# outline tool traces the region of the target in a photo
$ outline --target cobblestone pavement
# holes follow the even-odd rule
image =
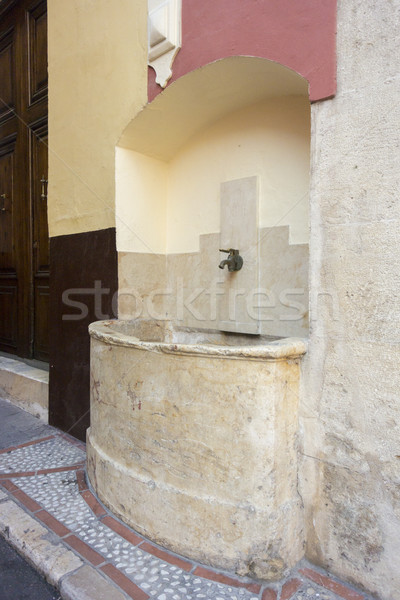
[[[85,445],[56,430],[49,430],[50,435],[0,451],[0,483],[6,498],[11,498],[59,537],[66,546],[78,554],[84,561],[121,588],[128,599],[143,600],[150,598],[161,600],[366,600],[368,596],[338,581],[322,571],[303,563],[284,581],[267,585],[212,570],[162,549],[131,530],[112,515],[97,499],[88,487],[84,474]]]

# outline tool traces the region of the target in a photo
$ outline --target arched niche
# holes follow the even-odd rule
[[[295,72],[274,62],[254,57],[230,57],[205,66],[182,77],[171,85],[135,116],[123,132],[116,151],[116,205],[117,241],[120,258],[119,279],[123,288],[140,288],[142,294],[152,294],[156,288],[175,289],[177,279],[182,279],[189,296],[191,285],[195,287],[219,276],[217,267],[220,224],[220,192],[222,182],[255,176],[258,180],[257,249],[257,272],[246,286],[272,289],[274,307],[266,307],[262,333],[281,336],[305,334],[307,329],[307,313],[295,320],[296,311],[290,308],[290,298],[279,299],[284,289],[303,290],[302,304],[307,305],[309,136],[309,105],[307,81]],[[178,312],[166,295],[157,301],[163,305],[161,312],[173,320]],[[218,325],[205,318],[201,326],[218,330]],[[198,326],[190,315],[183,318],[183,325]],[[130,314],[122,301],[120,315]],[[282,320],[282,310],[290,319]]]

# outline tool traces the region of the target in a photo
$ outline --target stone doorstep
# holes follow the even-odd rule
[[[0,533],[51,583],[57,587],[65,600],[146,600],[150,597],[132,581],[38,504],[35,500],[18,488],[8,477],[16,477],[16,473],[2,474],[0,485],[8,494],[0,489]],[[332,592],[339,598],[345,600],[368,600],[368,596],[320,571],[303,561],[288,579],[275,584],[264,584],[244,582],[226,574],[215,571],[178,556],[153,544],[113,517],[87,486],[82,463],[77,465],[57,468],[57,472],[75,470],[80,493],[97,519],[131,543],[144,551],[199,577],[237,587],[244,587],[262,600],[294,600],[296,592],[305,584],[316,584],[320,589]],[[53,435],[3,450],[6,452],[57,437]],[[40,469],[41,473],[54,472],[54,469]],[[58,435],[77,445],[76,440],[70,440],[68,436]],[[34,471],[17,474],[23,476],[33,475]],[[32,512],[31,517],[25,510]]]
[[[49,372],[36,367],[30,366],[22,361],[0,356],[0,396],[8,401],[38,418],[44,423],[48,423],[48,390]]]

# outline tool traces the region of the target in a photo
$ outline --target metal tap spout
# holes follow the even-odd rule
[[[228,258],[221,261],[219,265],[219,269],[224,269],[225,266],[227,266],[229,272],[239,271],[243,265],[243,258],[239,255],[239,250],[231,248],[232,249],[226,250],[220,249],[220,252],[228,253]]]
[[[229,259],[225,259],[220,262],[219,267],[221,269],[225,269],[223,268],[227,265],[229,271],[229,267],[231,264],[231,260]]]

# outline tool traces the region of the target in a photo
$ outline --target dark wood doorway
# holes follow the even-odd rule
[[[47,213],[47,169],[48,163],[47,140],[47,7],[46,0],[0,0],[0,350],[20,356],[48,361],[49,260],[49,247]]]

